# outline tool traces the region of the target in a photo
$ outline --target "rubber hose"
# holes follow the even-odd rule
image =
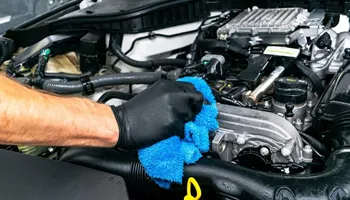
[[[98,100],[97,102],[100,103],[105,103],[110,100],[113,99],[127,100],[127,101],[134,97],[135,95],[136,97],[136,94],[126,93],[118,91],[111,91],[104,93]]]
[[[152,84],[162,78],[162,71],[157,72],[151,72],[129,73],[125,73],[106,75],[93,77],[92,76],[90,80],[94,87],[97,88],[107,86],[119,85],[130,84]],[[79,81],[74,81],[62,82],[58,81],[46,80],[43,84],[43,89],[54,93],[63,94],[69,94],[80,93],[84,91],[83,84]]]
[[[314,148],[324,156],[326,156],[330,154],[330,152],[326,146],[310,135],[307,134],[299,131],[299,133],[301,136],[303,138]]]
[[[190,52],[189,52],[191,56],[191,57],[186,64],[186,68],[191,65],[193,64],[196,59],[198,52],[198,41],[202,39],[203,39],[204,33],[203,31],[200,31],[197,36],[192,45],[191,44]]]
[[[203,49],[205,50],[224,49],[224,50],[240,54],[247,56],[249,56],[249,51],[242,48],[236,45],[231,44],[225,41],[218,40],[214,39],[201,39],[199,40],[198,41],[198,46]]]
[[[323,85],[319,77],[309,68],[302,63],[301,62],[297,62],[296,64],[297,68],[301,71],[302,74],[309,78],[311,82],[313,85],[313,92],[315,92],[319,95],[317,96],[321,96],[324,89]]]
[[[160,66],[168,65],[179,66],[183,68],[186,64],[186,60],[182,59],[161,59],[157,60],[141,61],[137,61],[130,58],[122,52],[121,48],[118,44],[118,37],[116,36],[112,36],[111,39],[111,50],[113,54],[117,56],[120,60],[129,65],[135,67],[139,68],[154,69]]]
[[[243,167],[232,163],[214,159],[204,158],[200,159],[195,165],[184,165],[183,187],[185,187],[186,180],[190,177],[194,177],[198,182],[202,188],[208,188],[208,190],[203,190],[204,194],[209,192],[227,196],[233,199],[280,199],[281,196],[287,199],[314,199],[349,199],[348,190],[350,186],[348,182],[350,175],[348,168],[350,167],[350,148],[344,148],[331,154],[326,163],[326,169],[316,174],[292,175],[278,174],[261,172]],[[61,161],[83,166],[122,176],[125,180],[131,195],[138,195],[144,197],[140,199],[147,199],[143,196],[149,194],[157,197],[157,193],[150,189],[154,184],[150,178],[146,175],[144,170],[137,159],[137,152],[131,152],[119,153],[112,149],[101,149],[81,148],[79,149],[70,149],[62,156]]]
[[[235,99],[241,97],[242,94],[248,90],[247,87],[243,86],[239,87],[236,91],[235,89],[235,92],[231,94],[230,93],[228,94],[232,97],[231,98]]]
[[[121,176],[125,181],[130,191],[147,191],[152,194],[155,194],[158,188],[152,180],[147,175],[144,169],[138,160],[137,156],[137,152],[133,151],[127,152],[123,152],[108,148],[70,148],[60,159],[60,161],[71,163],[95,169],[101,171],[107,172]],[[145,193],[135,193],[131,195],[139,196],[139,195],[144,197]]]
[[[86,72],[88,73],[80,74],[76,74],[60,73],[45,73],[44,76],[45,78],[54,79],[60,79],[75,80],[79,80],[83,77],[90,76],[91,74],[91,72]]]

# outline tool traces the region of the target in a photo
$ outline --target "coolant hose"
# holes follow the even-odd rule
[[[130,58],[126,55],[123,53],[121,48],[118,44],[118,36],[114,35],[116,36],[111,36],[111,45],[110,43],[112,53],[117,56],[120,60],[129,65],[134,67],[141,68],[150,69],[154,69],[160,66],[170,65],[173,66],[178,66],[182,68],[186,66],[186,60],[182,59],[161,59],[145,61],[137,61]]]
[[[254,199],[269,200],[286,199],[290,200],[301,199],[319,199],[323,200],[334,199],[350,199],[350,148],[344,148],[332,153],[327,161],[325,170],[316,174],[290,175],[267,173],[245,168],[236,164],[219,160],[206,158],[202,158],[194,165],[185,166],[183,184],[190,177],[194,177],[202,188],[203,195],[213,194],[230,199]],[[152,191],[154,184],[147,176],[142,167],[139,163],[136,152],[118,152],[112,149],[100,149],[79,148],[77,149],[72,149],[65,153],[60,160],[66,162],[72,163],[122,176],[125,180],[131,195],[140,195],[141,199],[145,199],[143,195],[158,195]]]
[[[214,39],[199,39],[197,42],[199,47],[202,49],[207,50],[224,49],[224,50],[240,54],[247,56],[249,56],[249,51],[242,48],[237,45],[233,44],[228,43],[230,42]]]
[[[89,72],[82,74],[73,74],[65,73],[59,72],[61,73],[46,73],[44,74],[44,78],[51,79],[58,79],[75,80],[79,80],[83,77],[90,76],[91,74],[91,72]]]
[[[311,82],[313,85],[313,92],[316,92],[320,98],[324,89],[323,85],[319,77],[309,68],[302,63],[300,62],[296,62],[296,65],[300,72],[308,78],[309,78]]]
[[[127,73],[123,73],[106,75],[91,77],[90,80],[94,88],[98,88],[100,87],[117,85],[132,84],[152,84],[162,78],[162,74],[161,70],[156,72],[149,72]],[[61,94],[71,94],[84,92],[83,82],[79,81],[70,81],[66,82],[49,80],[45,80],[42,85],[42,89],[51,92]]]
[[[105,103],[110,100],[113,99],[127,100],[127,101],[134,97],[135,95],[136,97],[136,94],[120,92],[121,91],[111,91],[104,93],[98,100],[97,102],[100,103]]]

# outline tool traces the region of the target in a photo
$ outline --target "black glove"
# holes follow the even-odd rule
[[[111,106],[119,126],[119,139],[116,147],[124,149],[136,149],[146,147],[175,135],[183,137],[184,133],[184,126],[187,121],[192,121],[201,110],[203,103],[203,96],[200,92],[196,91],[193,85],[189,83],[162,80],[157,82],[127,102],[117,107]]]

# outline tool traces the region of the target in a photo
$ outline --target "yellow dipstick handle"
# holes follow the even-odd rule
[[[184,200],[199,200],[202,194],[201,191],[201,189],[197,181],[192,177],[191,176],[188,180],[187,185],[187,194],[184,198]],[[196,197],[193,197],[191,193],[191,186],[193,185],[196,191]]]

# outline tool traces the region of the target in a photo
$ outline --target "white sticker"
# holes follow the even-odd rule
[[[264,54],[266,55],[283,56],[287,57],[291,57],[296,58],[300,54],[300,50],[298,49],[285,47],[275,46],[269,46],[265,49]]]

